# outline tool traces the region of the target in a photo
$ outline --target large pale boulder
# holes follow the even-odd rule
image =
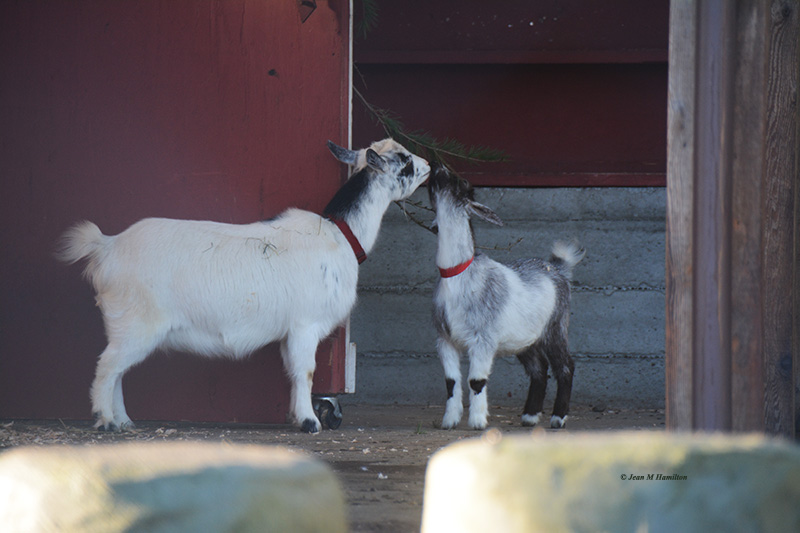
[[[330,469],[319,461],[283,448],[193,443],[133,443],[91,447],[67,447],[21,448],[2,453],[0,460],[0,531],[113,532],[120,531],[223,532],[343,532],[347,531],[343,493]]]
[[[681,533],[721,531],[730,532],[800,532],[800,449],[795,445],[758,436],[693,436],[651,432],[555,435],[543,432],[537,435],[501,438],[498,432],[449,446],[431,457],[426,475],[422,529],[424,533],[457,531],[462,532],[616,532]]]

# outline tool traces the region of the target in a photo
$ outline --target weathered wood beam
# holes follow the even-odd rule
[[[795,391],[798,350],[798,250],[798,152],[798,73],[799,0],[674,1],[671,5],[668,141],[667,217],[667,424],[673,430],[763,431],[790,436],[795,434]]]
[[[695,281],[692,260],[694,249],[694,205],[695,97],[694,67],[696,52],[696,2],[674,0],[671,4],[670,15],[668,96],[667,208],[666,263],[666,407],[667,427],[676,430],[690,430],[693,424],[692,405],[694,401],[693,386],[693,363],[694,315],[693,298]]]
[[[764,408],[765,428],[768,433],[798,436],[795,417],[797,412],[796,394],[800,362],[800,243],[800,110],[800,0],[772,0],[765,15],[767,22],[768,60],[765,66],[767,78],[766,90],[767,104],[765,127],[765,160],[762,189],[763,271],[764,295],[763,299],[764,327],[763,336],[765,403]]]

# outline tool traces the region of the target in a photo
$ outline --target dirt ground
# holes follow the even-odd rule
[[[435,428],[444,412],[442,406],[381,406],[349,405],[343,403],[343,424],[337,430],[326,430],[316,435],[303,434],[293,427],[284,425],[247,425],[201,424],[181,422],[137,422],[137,429],[129,433],[104,433],[93,430],[89,421],[50,421],[10,420],[0,421],[0,451],[21,445],[83,444],[87,445],[129,441],[176,441],[181,440],[278,445],[304,451],[327,462],[337,474],[348,499],[350,527],[353,532],[378,532],[387,533],[420,531],[425,469],[429,456],[448,444],[463,439],[480,437],[481,433],[466,428],[446,431]],[[664,410],[627,410],[609,409],[598,412],[586,406],[573,406],[567,427],[564,432],[614,430],[664,430]],[[490,426],[506,434],[528,434],[531,430],[520,425],[518,409],[495,407],[490,412]]]

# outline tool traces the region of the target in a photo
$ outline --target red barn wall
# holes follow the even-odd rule
[[[89,218],[108,234],[116,234],[140,218],[158,216],[243,223],[271,217],[291,205],[319,212],[342,182],[344,168],[329,155],[324,141],[349,142],[349,1],[323,0],[303,24],[295,2],[165,0],[152,2],[87,0],[78,2],[4,2],[0,8],[0,123],[1,222],[0,226],[2,305],[0,320],[0,417],[89,418],[88,393],[97,356],[105,346],[102,322],[89,285],[81,279],[80,268],[60,265],[51,256],[60,235],[73,222]],[[124,383],[131,418],[283,422],[288,407],[288,389],[276,347],[268,347],[247,361],[201,360],[178,354],[152,358],[130,372]],[[324,367],[319,374],[328,387],[334,385]]]

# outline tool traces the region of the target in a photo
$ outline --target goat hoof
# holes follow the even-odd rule
[[[136,428],[135,424],[131,421],[130,420],[120,424],[120,430],[124,432],[131,431],[135,430]]]
[[[563,417],[553,415],[551,419],[550,427],[556,429],[560,429],[565,427],[568,416],[566,415]]]
[[[527,414],[523,414],[521,418],[521,422],[523,426],[529,427],[533,427],[539,424],[541,413],[538,413],[533,415]]]
[[[321,427],[319,421],[315,419],[308,418],[303,421],[301,426],[301,430],[305,433],[315,434],[320,432]]]
[[[96,430],[103,432],[112,432],[117,433],[121,431],[119,426],[113,422],[106,422],[98,421],[94,426]]]
[[[453,429],[457,427],[462,417],[461,411],[450,412],[450,410],[446,410],[446,411],[441,424],[441,428],[448,430]]]
[[[488,425],[488,418],[484,415],[471,415],[468,422],[469,427],[472,429],[481,431],[486,429]]]

